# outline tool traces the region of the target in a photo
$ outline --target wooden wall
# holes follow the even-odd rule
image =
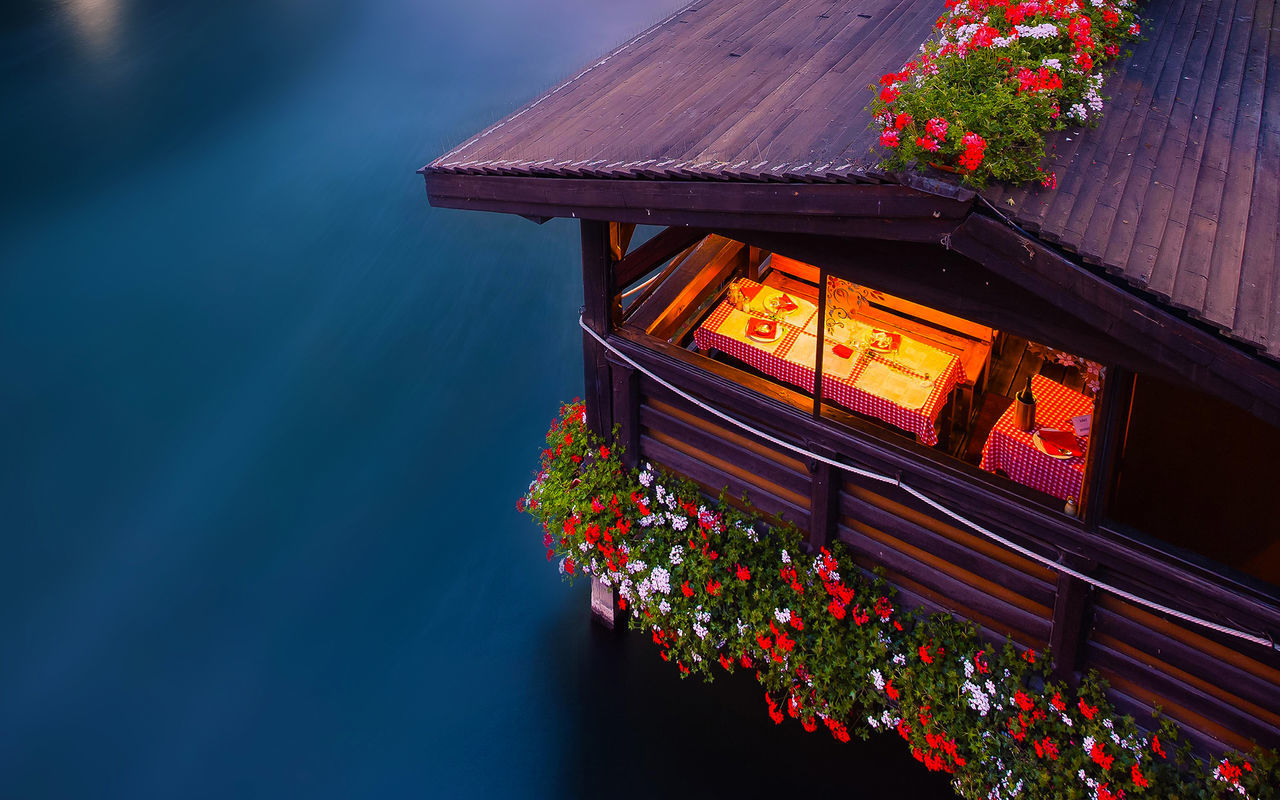
[[[1095,668],[1110,682],[1113,702],[1142,722],[1156,706],[1178,721],[1202,750],[1248,749],[1251,740],[1280,747],[1280,652],[1149,611],[963,528],[894,485],[876,482],[800,457],[709,414],[592,342],[586,348],[589,422],[602,428],[616,424],[630,464],[643,460],[696,481],[711,496],[748,497],[755,508],[807,530],[812,549],[838,537],[864,569],[882,568],[904,603],[975,621],[989,641],[1052,651],[1056,673],[1068,682]],[[586,276],[586,320],[618,350],[664,380],[771,435],[882,475],[891,475],[1024,548],[1121,589],[1183,611],[1250,630],[1280,631],[1280,604],[1275,597],[1105,528],[1096,517],[1078,520],[1044,509],[1009,483],[963,463],[942,462],[932,450],[850,417],[841,424],[812,417],[812,398],[690,352],[650,333],[649,326],[622,321],[611,298],[628,281]],[[630,281],[659,266],[670,255],[610,252],[608,228],[602,223],[582,223],[585,270],[625,271]],[[719,272],[739,268],[729,260],[751,256],[721,248],[707,254],[671,233],[668,250],[689,247],[667,268],[671,275],[701,259]]]

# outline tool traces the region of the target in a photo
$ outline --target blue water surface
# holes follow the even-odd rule
[[[750,796],[780,790],[877,797],[891,790],[946,796],[945,782],[923,775],[897,741],[847,745],[770,724],[752,681],[681,682],[639,636],[605,634],[587,623],[585,585],[566,588],[543,558],[539,532],[514,510],[557,402],[581,392],[577,232],[571,223],[429,209],[416,168],[675,8],[674,0],[219,0],[9,0],[0,13],[0,447],[0,798],[459,797]]]

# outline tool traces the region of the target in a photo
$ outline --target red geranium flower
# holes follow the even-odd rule
[[[1151,750],[1162,758],[1168,758],[1160,743],[1157,735],[1153,735],[1151,742]]]
[[[687,580],[682,583],[681,588],[682,594],[686,597],[693,597],[694,592]]]
[[[894,127],[900,131],[912,123],[913,117],[909,114],[903,113],[896,116],[894,123]]]
[[[741,581],[749,581],[751,576],[748,568],[740,564],[736,564],[736,577]]]
[[[880,135],[879,140],[879,144],[885,147],[896,148],[899,144],[899,135],[897,130],[891,129],[885,129]]]
[[[1087,719],[1092,720],[1097,712],[1099,707],[1088,705],[1082,697],[1078,703],[1079,710]]]
[[[939,139],[944,139],[948,129],[948,123],[945,119],[939,118],[930,118],[926,124],[926,132],[930,135]]]
[[[706,586],[707,593],[713,596],[718,594],[721,588],[721,584],[713,579],[709,579]]]
[[[929,152],[935,152],[939,150],[939,145],[935,140],[929,137],[917,137],[916,144],[923,149]]]
[[[891,104],[897,99],[900,94],[899,90],[894,86],[888,86],[881,90],[879,94],[879,97],[881,101],[887,104]]]
[[[1106,754],[1104,746],[1101,743],[1095,742],[1090,752],[1091,759],[1106,771],[1110,769],[1115,758]]]
[[[1147,788],[1149,785],[1149,781],[1141,772],[1137,763],[1134,763],[1131,767],[1131,776],[1135,784],[1136,785],[1141,788]]]

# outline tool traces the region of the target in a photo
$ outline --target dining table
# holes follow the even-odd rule
[[[817,304],[799,294],[740,277],[731,286],[726,299],[719,303],[694,332],[694,346],[703,351],[718,350],[773,378],[812,393],[814,385],[817,348],[823,345],[822,396],[852,411],[882,421],[915,435],[921,443],[931,446],[938,444],[937,421],[950,393],[964,375],[957,355],[940,350],[905,331],[885,329],[868,320],[848,319],[839,337],[828,336],[819,324]],[[748,333],[753,319],[776,319],[777,337],[769,340]],[[878,339],[884,346],[874,347]]]
[[[1092,415],[1094,403],[1092,399],[1052,379],[1036,374],[1031,377],[1031,389],[1036,405],[1033,431],[1022,431],[1015,422],[1017,401],[999,418],[984,443],[980,465],[982,469],[993,472],[1002,470],[1012,481],[1064,500],[1079,500],[1083,485],[1088,439],[1076,435],[1075,440],[1081,454],[1073,456],[1039,439],[1035,433],[1053,430],[1069,432],[1074,436],[1072,418]]]

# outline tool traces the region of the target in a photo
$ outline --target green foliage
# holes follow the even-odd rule
[[[1156,717],[1141,729],[1132,718],[1118,715],[1107,699],[1103,681],[1091,673],[1075,691],[1051,679],[1047,658],[1006,643],[998,649],[983,643],[972,624],[941,614],[930,617],[894,607],[894,592],[879,575],[862,570],[842,545],[807,554],[802,534],[793,527],[768,521],[742,498],[708,501],[699,486],[646,465],[639,471],[623,467],[620,448],[604,445],[585,428],[582,405],[569,404],[549,431],[539,474],[518,504],[543,524],[548,560],[558,559],[569,581],[585,572],[615,588],[632,626],[650,634],[661,655],[684,674],[711,680],[720,672],[750,669],[765,690],[767,712],[779,724],[789,715],[811,732],[822,726],[840,741],[878,731],[895,731],[926,768],[950,773],[956,793],[966,798],[1114,798],[1140,796],[1172,798],[1275,797],[1280,774],[1275,752],[1231,753],[1209,767],[1193,757],[1172,720]]]
[[[882,166],[891,171],[931,166],[961,172],[965,183],[980,187],[993,180],[1015,183],[1036,180],[1056,186],[1056,177],[1042,172],[1046,133],[1063,129],[1067,123],[1095,124],[1101,112],[1102,64],[1118,56],[1122,45],[1139,34],[1133,0],[1061,1],[949,0],[947,13],[937,21],[938,33],[898,72],[885,75],[870,108],[884,151]]]

